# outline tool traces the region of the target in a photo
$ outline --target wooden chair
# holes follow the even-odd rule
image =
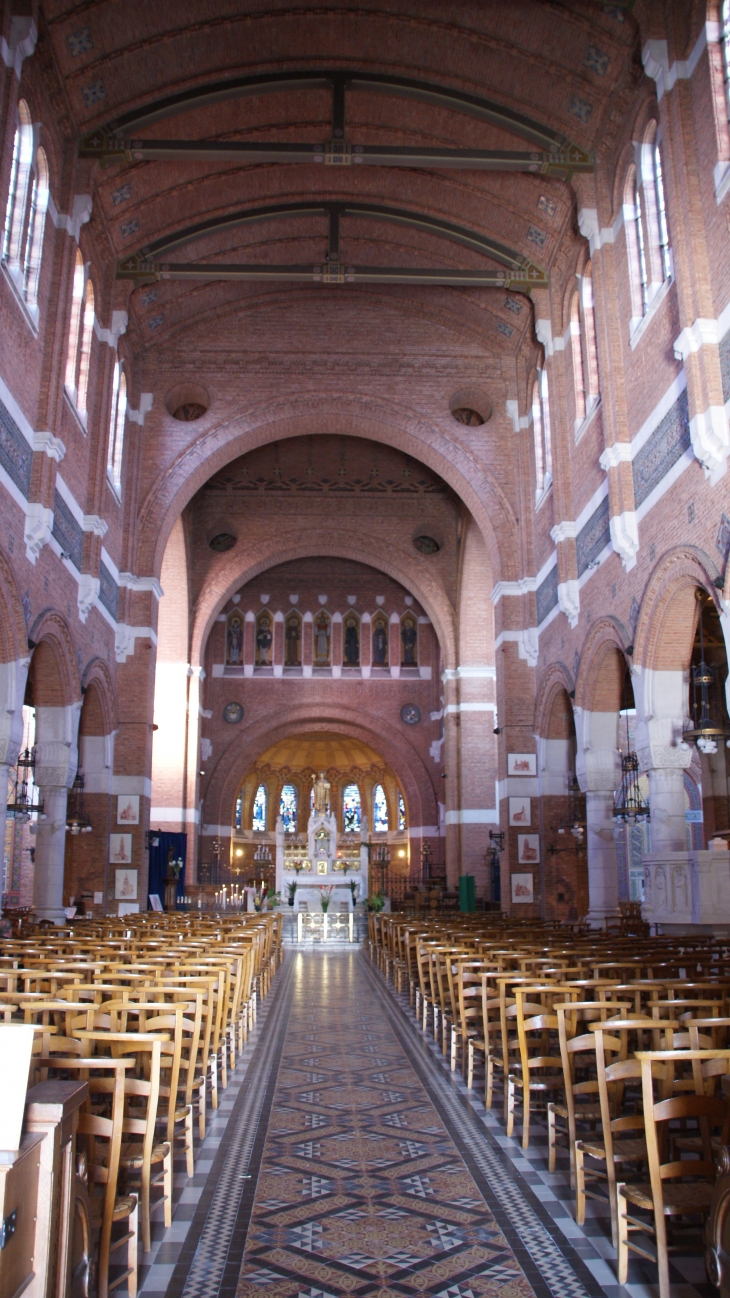
[[[643,1105],[650,1184],[618,1183],[617,1188],[618,1222],[618,1284],[627,1284],[629,1253],[633,1252],[657,1263],[660,1298],[670,1298],[669,1264],[666,1218],[709,1217],[716,1171],[712,1154],[711,1133],[715,1128],[722,1144],[726,1142],[728,1133],[728,1106],[724,1100],[701,1095],[683,1095],[657,1101],[655,1097],[656,1068],[663,1069],[674,1060],[686,1060],[688,1054],[706,1060],[721,1053],[730,1059],[730,1052],[665,1051],[661,1052],[638,1052],[637,1057],[641,1070]],[[698,1120],[703,1146],[699,1159],[667,1160],[669,1122],[689,1119]],[[653,1253],[646,1245],[645,1236],[653,1238],[655,1246]],[[649,1215],[638,1218],[637,1209]]]
[[[97,1256],[97,1298],[108,1298],[108,1294],[126,1281],[130,1298],[136,1298],[138,1270],[137,1256],[139,1224],[137,1195],[118,1195],[118,1186],[125,1106],[125,1075],[133,1066],[133,1060],[58,1056],[52,1055],[36,1059],[38,1067],[77,1072],[89,1085],[90,1094],[80,1112],[76,1143],[79,1174],[86,1183],[89,1197],[91,1222],[98,1239]],[[109,1271],[113,1255],[122,1249],[126,1252],[123,1272],[110,1281]],[[94,1107],[110,1101],[110,1117],[94,1112]],[[127,1222],[127,1230],[113,1239],[114,1225]],[[110,1079],[112,1083],[111,1089],[106,1085]]]
[[[596,1124],[600,1125],[601,1113],[595,1064],[595,1035],[591,1032],[579,1032],[579,1026],[587,1017],[591,1022],[604,1020],[617,1009],[616,1002],[596,1001],[578,1001],[553,1004],[558,1024],[558,1036],[563,1073],[564,1099],[549,1101],[547,1106],[548,1128],[548,1171],[555,1173],[558,1140],[565,1141],[569,1152],[571,1188],[575,1186],[575,1145],[579,1128],[584,1133],[587,1127],[594,1135]]]
[[[506,1018],[515,1022],[517,1033],[517,1050],[509,1055],[507,1083],[507,1136],[513,1135],[516,1095],[521,1092],[523,1105],[522,1149],[529,1147],[533,1098],[550,1096],[563,1089],[563,1071],[557,1038],[558,1030],[558,1019],[552,1008],[554,999],[561,994],[554,985],[536,986],[515,984],[513,988],[515,1004],[506,1008]]]
[[[608,1202],[613,1244],[617,1246],[616,1186],[617,1180],[616,1169],[627,1164],[642,1167],[647,1158],[644,1134],[644,1118],[638,1103],[629,1108],[625,1103],[625,1085],[638,1084],[641,1076],[640,1066],[632,1054],[638,1035],[646,1032],[653,1021],[646,1018],[629,1017],[590,1025],[595,1041],[595,1062],[601,1118],[601,1137],[577,1138],[575,1145],[576,1223],[582,1226],[585,1221],[586,1199]],[[662,1024],[667,1048],[671,1048],[675,1020]]]

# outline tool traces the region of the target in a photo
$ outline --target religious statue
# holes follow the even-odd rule
[[[355,619],[351,618],[346,624],[344,649],[345,653],[345,660],[348,666],[358,666],[360,657],[359,652],[359,639],[357,623]]]
[[[416,666],[416,656],[415,652],[417,640],[417,628],[414,620],[409,617],[403,621],[401,632],[401,636],[403,651],[402,662],[402,666]]]
[[[323,610],[314,621],[314,639],[315,643],[314,660],[316,666],[328,666],[330,662],[329,642],[330,638],[330,623],[327,615]]]
[[[287,620],[286,627],[286,644],[285,665],[289,667],[297,667],[301,666],[300,646],[301,638],[301,628],[298,616],[292,616]]]
[[[271,626],[271,620],[268,614],[260,615],[257,628],[256,641],[256,659],[257,665],[266,666],[271,665],[271,649],[273,638]]]
[[[330,799],[331,785],[324,772],[320,772],[318,777],[313,775],[312,777],[313,785],[314,805],[313,809],[315,815],[329,815],[330,809]]]
[[[240,665],[242,661],[243,633],[243,622],[240,614],[235,614],[230,619],[228,624],[227,639],[227,661],[229,665]]]
[[[372,659],[373,665],[385,665],[387,656],[387,632],[385,623],[379,620],[376,624],[373,632],[372,649],[373,650]]]

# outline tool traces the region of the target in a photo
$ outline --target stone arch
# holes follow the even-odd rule
[[[535,706],[535,732],[538,736],[549,737],[551,730],[551,719],[555,696],[562,690],[572,700],[575,695],[575,690],[572,676],[566,665],[560,661],[551,664],[545,673],[541,682]]]
[[[693,547],[677,547],[664,555],[652,574],[646,587],[637,623],[634,645],[634,661],[644,669],[657,670],[688,670],[691,655],[697,613],[694,592],[700,586],[711,595],[721,614],[722,610],[714,584],[712,570],[715,566],[703,552]]]
[[[295,526],[287,530],[280,528],[274,538],[264,540],[258,553],[247,555],[247,566],[241,570],[241,558],[232,551],[220,556],[219,562],[212,568],[196,612],[192,635],[191,658],[193,665],[201,663],[210,631],[220,611],[235,592],[270,567],[317,554],[347,558],[360,563],[364,561],[392,577],[413,594],[429,615],[440,643],[442,656],[446,666],[454,666],[456,659],[455,631],[453,609],[438,583],[428,570],[428,561],[416,555],[407,555],[392,545],[386,545],[369,538],[365,559],[362,545],[354,542],[351,533],[343,528],[331,528],[316,546]]]
[[[81,688],[85,706],[88,693],[93,690],[96,696],[101,729],[88,732],[103,735],[112,735],[116,729],[117,721],[116,695],[110,671],[104,659],[96,657],[88,663],[82,677]]]
[[[627,631],[620,621],[612,617],[605,617],[597,621],[589,633],[585,641],[575,684],[576,708],[594,711],[601,710],[597,705],[605,695],[607,699],[611,693],[610,669],[606,663],[606,671],[601,676],[601,665],[606,655],[610,655],[612,649],[623,657],[630,642]]]
[[[56,612],[43,612],[33,624],[29,636],[28,643],[33,642],[33,655],[31,661],[31,674],[33,678],[34,699],[36,706],[60,707],[75,703],[80,706],[81,695],[78,668],[72,637],[64,619]]]
[[[240,730],[233,741],[221,754],[212,771],[207,793],[205,816],[206,823],[229,824],[236,796],[247,771],[253,766],[266,750],[284,738],[315,731],[347,735],[360,740],[381,754],[396,776],[405,798],[408,825],[436,825],[438,821],[437,801],[429,774],[419,754],[395,727],[387,723],[380,723],[376,729],[353,718],[350,709],[329,705],[325,713],[320,704],[312,703],[291,709],[287,717],[272,725],[272,717],[262,717],[257,724]]]
[[[521,540],[515,514],[507,496],[485,466],[471,454],[467,446],[425,422],[408,408],[399,409],[371,400],[367,417],[359,401],[342,399],[335,403],[318,401],[312,411],[304,410],[298,415],[281,418],[271,405],[208,429],[180,451],[172,463],[158,477],[139,508],[138,570],[159,574],[167,538],[182,509],[207,479],[233,460],[262,445],[296,436],[313,436],[326,431],[391,444],[437,472],[466,504],[482,532],[495,568],[495,579],[519,576]],[[394,425],[394,417],[400,416],[400,422]],[[493,525],[490,512],[497,515]]]

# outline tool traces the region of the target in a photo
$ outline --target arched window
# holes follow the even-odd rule
[[[285,622],[285,656],[284,663],[285,667],[296,668],[300,667],[302,663],[301,653],[302,647],[302,620],[298,612],[290,612],[287,616]]]
[[[640,320],[646,312],[648,288],[641,196],[636,169],[632,164],[628,172],[625,191],[624,213],[628,262],[632,304],[632,320]]]
[[[19,266],[23,239],[27,200],[31,171],[33,144],[33,133],[30,114],[28,106],[24,100],[20,100],[18,106],[18,125],[15,131],[9,190],[6,211],[3,245],[3,259],[11,265]]]
[[[357,784],[350,784],[345,787],[343,794],[343,833],[350,833],[359,832],[361,828],[362,812],[360,792]]]
[[[42,255],[46,213],[48,204],[49,191],[48,180],[48,166],[44,150],[39,148],[36,155],[25,240],[25,248],[23,260],[23,292],[28,305],[35,306],[38,300],[38,287]]]
[[[343,620],[343,665],[347,667],[360,667],[360,620],[356,613],[350,609]]]
[[[586,382],[586,403],[588,413],[596,405],[600,394],[593,287],[592,264],[589,260],[585,267],[581,283],[581,300],[584,343],[584,374]]]
[[[234,828],[237,830],[242,830],[242,820],[243,798],[242,792],[240,790],[236,799],[234,817]]]
[[[252,830],[256,832],[265,832],[267,828],[267,791],[265,785],[260,784],[257,789],[255,796],[253,805],[252,824]]]
[[[400,630],[401,642],[401,667],[418,667],[418,623],[415,615],[409,612],[402,617]]]
[[[727,106],[727,117],[730,117],[730,0],[722,0],[722,72],[725,82],[725,102]]]
[[[671,276],[671,260],[662,165],[659,142],[655,140],[652,153],[657,225],[656,236],[661,259],[662,280],[666,281]]]
[[[389,663],[388,643],[389,637],[389,623],[384,614],[380,613],[372,619],[372,667],[387,667]]]
[[[387,832],[389,828],[388,806],[385,791],[382,784],[375,784],[373,791],[373,830],[377,833]]]
[[[77,370],[84,297],[85,275],[83,259],[79,249],[76,253],[73,283],[65,379],[65,387],[75,400],[77,384]]]
[[[586,411],[586,389],[581,332],[581,318],[579,297],[577,291],[573,296],[571,303],[570,326],[571,350],[575,403],[575,416],[577,426],[585,419]]]
[[[84,299],[83,322],[81,333],[81,341],[79,357],[77,394],[76,404],[80,413],[86,415],[87,409],[91,346],[93,335],[94,313],[94,293],[92,281],[88,279],[86,285]]]
[[[273,620],[271,614],[265,609],[256,618],[255,665],[259,667],[270,667],[273,662]]]
[[[730,0],[723,0],[722,11],[722,38],[723,60],[723,70],[725,89],[727,111],[730,119]]]
[[[111,411],[107,470],[109,479],[117,494],[121,494],[121,479],[124,437],[127,403],[127,392],[126,381],[121,362],[116,362],[114,372]]]
[[[283,824],[285,832],[292,833],[297,833],[298,792],[293,784],[284,784],[281,793],[279,811]]]
[[[398,828],[399,832],[405,831],[407,826],[405,802],[401,791],[399,789],[398,796]]]
[[[536,497],[538,501],[549,487],[552,480],[551,434],[549,400],[547,375],[544,368],[539,371],[533,385],[532,408],[536,471]]]

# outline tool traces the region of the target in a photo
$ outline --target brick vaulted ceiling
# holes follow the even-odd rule
[[[635,27],[625,7],[580,0],[562,4],[534,2],[449,4],[441,0],[383,0],[366,6],[348,2],[314,6],[249,0],[178,0],[176,4],[123,0],[58,0],[44,10],[53,55],[65,86],[66,102],[57,106],[78,138],[147,145],[153,140],[320,147],[333,138],[333,89],[325,73],[344,74],[344,139],[351,147],[526,151],[539,160],[538,174],[431,166],[344,165],[213,156],[148,158],[140,148],[109,159],[94,188],[119,264],[145,250],[173,269],[179,263],[327,266],[330,205],[341,205],[340,248],[342,263],[362,267],[422,267],[440,271],[513,271],[517,264],[548,274],[565,232],[574,218],[572,191],[544,161],[549,154],[586,161],[612,129],[611,108],[633,76]],[[136,284],[129,309],[141,343],[153,347],[220,311],[282,293],[292,299],[318,292],[378,294],[381,286],[336,286],[171,280]],[[506,308],[504,289],[429,288],[429,305],[458,332],[487,334],[492,353],[514,352],[529,329],[530,314]],[[423,311],[423,289],[408,285],[397,290],[401,311]],[[438,94],[403,95],[404,81],[461,94],[460,105]],[[265,207],[280,211],[242,224],[240,218]],[[484,100],[501,110],[484,114]],[[180,233],[199,230],[179,243]]]

